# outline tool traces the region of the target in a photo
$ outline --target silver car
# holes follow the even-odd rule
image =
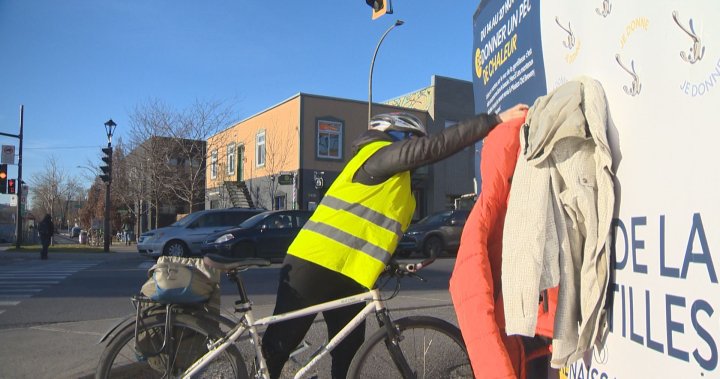
[[[236,226],[256,214],[263,212],[263,209],[247,208],[228,208],[226,209],[214,209],[195,212],[166,227],[156,229],[140,234],[137,243],[137,247],[140,254],[152,257],[158,257],[162,255],[179,256],[192,256],[201,255],[200,250],[202,244],[208,235]]]

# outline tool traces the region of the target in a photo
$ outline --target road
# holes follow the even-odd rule
[[[0,252],[0,378],[83,378],[92,376],[103,346],[97,343],[104,332],[133,310],[129,300],[130,295],[138,292],[147,275],[147,270],[154,262],[138,255],[132,248],[113,246],[110,253],[65,253],[50,251],[50,260],[39,261],[39,254]],[[445,259],[437,261],[423,272],[426,282],[409,279],[403,280],[403,288],[399,295],[388,303],[394,319],[411,314],[431,315],[456,323],[446,286],[455,260]],[[257,318],[272,314],[279,264],[270,267],[250,270],[243,275]],[[232,283],[223,278],[222,287],[222,305],[225,312],[231,313],[233,304],[237,297]],[[314,346],[318,346],[326,338],[324,324],[319,316],[307,339]],[[323,362],[319,369],[320,377],[329,372],[329,362]],[[372,320],[367,327],[367,336],[377,327]]]

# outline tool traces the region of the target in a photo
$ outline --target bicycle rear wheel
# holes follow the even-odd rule
[[[162,349],[165,332],[164,314],[146,317],[138,330],[138,338],[135,337],[135,324],[130,325],[117,334],[102,353],[96,373],[96,378],[168,378],[177,376],[208,351],[208,344],[212,341],[217,340],[222,334],[218,328],[210,322],[182,314],[173,315],[172,350]],[[248,378],[247,370],[240,354],[234,346],[231,346],[206,366],[195,378]],[[168,361],[173,363],[168,373]]]
[[[465,346],[458,328],[448,322],[431,317],[421,316],[412,316],[395,321],[394,324],[400,335],[399,347],[403,357],[412,372],[411,378],[441,379],[446,378],[474,378],[470,362]],[[402,373],[393,359],[388,346],[389,342],[386,330],[382,328],[365,341],[358,351],[349,369],[348,378],[403,378]]]

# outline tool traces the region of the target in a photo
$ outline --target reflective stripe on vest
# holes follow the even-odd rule
[[[415,202],[410,190],[410,172],[399,173],[380,184],[371,186],[352,182],[352,178],[359,167],[380,148],[390,143],[382,141],[369,144],[362,148],[358,153],[347,165],[329,189],[326,195],[290,247],[288,253],[341,273],[351,278],[366,287],[371,287],[390,259],[403,233],[407,228],[414,212]]]

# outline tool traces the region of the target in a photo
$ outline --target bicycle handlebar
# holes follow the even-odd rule
[[[403,269],[409,273],[415,273],[420,270],[429,265],[435,261],[435,258],[430,258],[420,262],[407,264],[403,266],[405,267],[399,266]]]
[[[425,280],[416,273],[426,267],[435,261],[435,258],[430,258],[421,262],[405,264],[400,264],[394,260],[393,260],[387,265],[383,274],[388,275],[392,277],[398,277],[411,276],[416,277],[423,281]]]

